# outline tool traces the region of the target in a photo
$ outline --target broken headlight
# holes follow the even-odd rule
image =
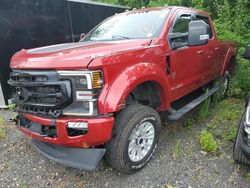
[[[99,70],[94,70],[92,71],[58,71],[58,73],[60,77],[60,79],[68,79],[71,81],[72,85],[73,96],[73,100],[72,104],[63,109],[63,115],[72,116],[92,116],[97,115],[98,111],[97,106],[97,98],[103,86],[103,75],[101,71]]]

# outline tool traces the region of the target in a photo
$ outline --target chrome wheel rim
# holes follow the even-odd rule
[[[226,77],[223,84],[223,90],[222,95],[225,95],[226,92],[228,87],[229,81],[228,77]]]
[[[153,145],[154,140],[155,136],[155,130],[154,125],[150,122],[147,121],[140,124],[134,128],[129,138],[128,151],[128,155],[130,160],[134,162],[137,162],[143,159],[149,152]]]

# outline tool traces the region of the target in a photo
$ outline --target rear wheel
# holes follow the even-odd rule
[[[219,87],[219,91],[217,93],[213,98],[213,100],[221,100],[226,98],[227,96],[227,92],[229,88],[230,82],[230,75],[229,71],[226,71],[224,75],[222,77],[215,81],[214,85],[217,87]]]
[[[244,126],[243,120],[245,116],[246,115],[243,115],[239,126],[236,138],[234,145],[233,157],[235,161],[242,162],[240,163],[248,164],[249,166],[250,162],[244,155],[240,147],[240,143],[243,138],[242,139],[243,135],[242,136],[243,132]]]
[[[157,112],[153,109],[149,107],[138,104],[134,104],[129,106],[120,112],[116,118],[114,127],[113,134],[111,141],[107,143],[106,148],[106,158],[111,167],[121,172],[130,173],[134,172],[140,169],[146,165],[153,155],[157,146],[158,141],[160,132],[161,124],[160,118]]]
[[[227,96],[227,92],[229,88],[230,82],[230,75],[229,71],[226,71],[224,75],[221,80],[221,97],[224,98]]]

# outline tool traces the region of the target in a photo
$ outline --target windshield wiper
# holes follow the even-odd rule
[[[118,35],[114,35],[113,34],[112,39],[116,38],[125,39],[131,39],[131,38],[124,36]]]

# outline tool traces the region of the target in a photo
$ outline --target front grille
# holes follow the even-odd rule
[[[54,117],[58,117],[61,115],[62,109],[68,105],[71,101],[71,85],[69,80],[59,80],[56,71],[26,71],[14,70],[10,76],[9,84],[13,86],[13,95],[15,103],[19,106],[19,111],[37,114],[53,116]]]
[[[25,81],[23,82],[28,81],[35,81],[35,77],[33,76],[23,76],[25,75],[21,76],[16,76],[12,75],[14,76],[10,76],[10,79],[14,81],[23,81],[21,82]]]
[[[40,74],[32,75],[24,72],[21,74],[19,74],[15,72],[12,72],[10,76],[10,80],[15,81],[22,82],[26,82],[39,81],[43,82],[48,80],[48,77],[44,75],[41,75],[42,73],[39,75]]]
[[[18,109],[20,112],[29,113],[37,115],[50,116],[54,117],[58,117],[62,114],[62,110],[60,109],[49,109],[41,107],[36,107],[27,105],[23,105],[18,107],[20,108]]]

